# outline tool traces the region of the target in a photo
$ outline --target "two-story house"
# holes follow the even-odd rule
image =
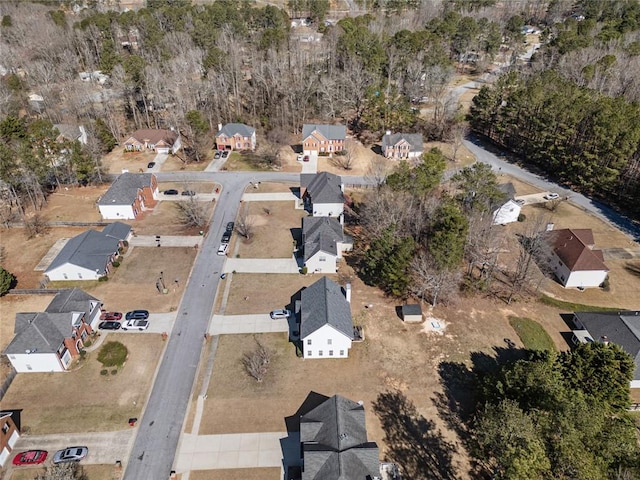
[[[419,158],[424,152],[423,142],[421,134],[397,133],[393,134],[388,130],[382,139],[382,153],[386,158],[399,159]]]
[[[344,235],[342,225],[338,219],[331,217],[304,217],[302,220],[302,238],[303,246],[304,264],[310,272],[336,273],[337,269],[337,263],[342,257],[343,252],[348,251],[352,249],[352,240]]]
[[[346,131],[346,127],[342,125],[326,125],[304,124],[302,134],[302,146],[305,155],[339,152],[345,150]]]
[[[135,219],[143,212],[154,207],[157,203],[158,193],[159,193],[157,179],[155,175],[151,173],[131,173],[127,172],[118,176],[109,189],[98,201],[98,208],[103,219]]]
[[[342,180],[340,176],[327,172],[322,172],[315,174],[301,174],[301,197],[305,205],[305,209],[309,211],[314,216],[325,216],[336,217],[342,219],[344,208],[345,197],[344,197]]]
[[[241,123],[228,123],[223,126],[219,123],[218,127],[218,131],[215,136],[216,146],[217,150],[225,150],[238,151],[249,150],[254,151],[256,147],[256,133],[254,128]]]

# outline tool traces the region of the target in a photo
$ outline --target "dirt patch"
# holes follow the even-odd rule
[[[65,432],[71,433],[108,431],[125,428],[129,417],[140,417],[153,379],[157,363],[165,345],[160,335],[151,334],[133,335],[109,333],[109,340],[121,341],[128,349],[129,355],[125,365],[115,374],[101,375],[102,365],[96,360],[99,349],[88,353],[86,359],[79,361],[69,373],[30,373],[17,375],[3,400],[3,409],[22,409],[23,432],[35,435]]]
[[[229,469],[209,470],[191,471],[188,477],[192,480],[277,480],[280,478],[281,468],[249,468],[247,469]]]
[[[253,221],[254,231],[252,242],[248,244],[241,241],[238,253],[241,258],[291,258],[293,251],[294,239],[301,239],[302,218],[308,215],[304,209],[294,209],[294,201],[257,201],[247,203],[250,217]]]

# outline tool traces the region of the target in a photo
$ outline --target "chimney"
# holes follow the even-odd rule
[[[391,131],[390,130],[386,130],[386,135],[391,135]]]
[[[608,345],[610,343],[608,337],[606,335],[602,335],[604,336],[601,336],[600,340],[604,345]]]
[[[222,130],[222,125],[220,122],[218,125],[218,132]]]
[[[344,288],[345,292],[345,297],[348,303],[352,302],[351,301],[351,284],[349,283],[347,283]]]
[[[546,231],[552,231],[554,228],[554,223],[548,223],[546,227]]]

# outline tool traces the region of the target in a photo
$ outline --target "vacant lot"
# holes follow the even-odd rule
[[[97,202],[102,195],[108,190],[110,184],[104,184],[106,185],[81,187],[68,187],[59,189],[47,197],[47,203],[42,213],[43,217],[52,222],[66,221],[85,222],[92,222],[101,221],[101,216],[97,206]]]
[[[103,168],[112,174],[119,174],[126,170],[133,173],[146,172],[148,163],[154,160],[156,154],[153,152],[126,152],[122,146],[117,146],[114,150],[105,156],[102,160]]]
[[[24,432],[36,435],[44,434],[106,431],[125,428],[129,417],[140,417],[161,354],[165,345],[160,335],[151,334],[133,335],[109,333],[109,339],[119,341],[127,346],[129,353],[128,361],[117,374],[101,375],[102,366],[96,359],[99,350],[89,352],[84,360],[80,361],[70,373],[40,373],[18,374],[3,400],[3,409],[22,409],[22,427]]]
[[[294,239],[301,239],[302,218],[308,216],[307,212],[302,209],[294,209],[294,201],[257,201],[255,202],[247,202],[249,219],[253,226],[253,235],[249,243],[241,238],[238,253],[241,258],[291,258],[293,251]]]
[[[145,212],[142,217],[134,221],[129,222],[133,229],[135,235],[197,235],[201,228],[197,227],[187,227],[183,225],[179,217],[178,209],[175,201],[160,201],[152,211]],[[211,216],[215,204],[212,202],[200,202],[208,220]]]

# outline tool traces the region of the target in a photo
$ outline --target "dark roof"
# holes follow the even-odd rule
[[[13,339],[3,352],[5,354],[21,354],[29,352],[33,353],[53,353],[57,351],[65,338],[71,336],[73,329],[72,324],[74,317],[74,313],[55,313],[39,312],[37,313],[17,313],[15,319],[15,325],[14,329],[15,335]]]
[[[319,125],[315,124],[303,124],[302,138],[305,139],[311,135],[315,130],[327,139],[334,140],[344,140],[346,136],[346,127],[343,125],[329,125],[323,124]]]
[[[547,232],[547,237],[554,252],[561,261],[572,271],[587,271],[600,270],[609,271],[604,262],[603,254],[601,250],[592,250],[590,247],[594,245],[594,241],[593,234],[591,229],[561,229]]]
[[[408,305],[403,305],[402,308],[402,312],[403,316],[410,315],[422,315],[421,305],[417,304],[410,304]]]
[[[120,243],[127,236],[120,238],[125,231],[129,232],[131,227],[120,222],[115,222],[105,228],[105,231],[101,232],[93,230],[89,230],[69,240],[54,259],[45,272],[45,273],[67,263],[104,273],[107,263],[112,255],[118,250]],[[118,236],[114,236],[117,232]]]
[[[132,205],[138,195],[138,191],[146,187],[150,187],[152,182],[153,174],[149,173],[131,173],[127,172],[118,176],[107,191],[100,199],[98,205]]]
[[[301,314],[300,337],[303,339],[325,325],[331,326],[351,339],[353,338],[353,325],[350,306],[344,295],[340,286],[325,276],[320,279],[302,291],[301,296]]]
[[[178,137],[178,135],[175,131],[160,129],[140,129],[131,134],[134,139],[141,143],[146,143],[156,144],[162,141],[171,146],[174,144]]]
[[[311,201],[315,203],[344,203],[344,195],[342,191],[342,180],[340,176],[327,172],[322,172],[315,174],[301,174],[301,185],[311,197]]]
[[[90,302],[93,301],[99,302],[99,300],[78,288],[74,288],[72,289],[66,289],[59,291],[45,310],[45,312],[50,313],[75,312],[84,312],[88,314],[91,310]]]
[[[318,252],[321,251],[337,256],[338,255],[337,242],[343,242],[344,236],[342,226],[336,218],[328,217],[303,217],[302,222],[302,232],[304,244],[304,260],[306,261]]]
[[[217,137],[223,134],[228,137],[238,134],[243,137],[251,137],[255,132],[254,128],[241,123],[228,123],[223,126],[221,130],[217,132],[215,136]]]
[[[396,133],[393,134],[385,134],[382,139],[382,148],[384,149],[388,146],[393,146],[397,144],[402,140],[406,141],[410,146],[410,151],[414,152],[423,151],[424,147],[423,146],[422,134]]]
[[[574,312],[576,318],[588,331],[590,335],[595,341],[600,341],[601,337],[606,337],[609,341],[618,345],[633,357],[636,365],[636,369],[634,375],[634,380],[640,380],[640,311],[623,311],[619,312]]]
[[[364,480],[379,475],[379,463],[378,448],[376,444],[367,440],[364,409],[362,405],[336,394],[300,418],[300,435],[303,446],[304,468],[302,480],[323,480],[327,479],[346,480]]]
[[[508,183],[500,184],[497,187],[501,192],[505,194],[507,200],[513,199],[515,195],[516,191],[514,186],[513,183],[509,182]]]

